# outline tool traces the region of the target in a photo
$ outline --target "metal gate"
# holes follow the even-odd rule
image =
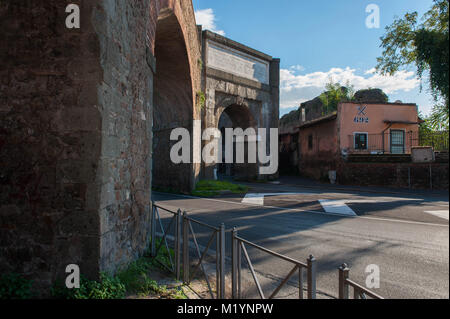
[[[181,229],[180,225],[181,215],[181,209],[176,212],[164,208],[157,205],[153,201],[152,205],[151,228],[151,256],[164,268],[175,275],[178,281],[180,278],[180,268],[181,263],[180,254],[180,247]],[[163,212],[167,213],[171,216],[169,224],[164,228],[161,218],[160,210]],[[167,238],[173,227],[174,234],[172,238],[175,238],[173,250],[175,256],[172,256],[172,251],[168,243]],[[167,256],[167,260],[162,259],[160,254],[163,244],[166,249]],[[157,226],[159,226],[161,233],[161,241],[157,244]]]
[[[183,214],[183,279],[184,283],[189,285],[194,278],[200,268],[206,281],[211,298],[225,299],[225,228],[224,224],[217,228],[188,217],[185,211]],[[216,241],[215,261],[216,267],[215,275],[216,277],[216,294],[214,294],[208,275],[203,263],[215,239]],[[211,232],[207,245],[202,252],[197,240],[196,234],[192,225],[193,223],[207,229]],[[190,263],[190,237],[192,237],[198,259],[197,263],[191,270]]]

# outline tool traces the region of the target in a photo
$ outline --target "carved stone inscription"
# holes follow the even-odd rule
[[[208,41],[208,51],[207,66],[219,70],[262,83],[269,84],[269,63],[267,62],[239,51],[226,47],[211,41]]]

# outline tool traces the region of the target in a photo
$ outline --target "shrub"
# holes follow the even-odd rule
[[[72,299],[121,299],[125,297],[126,289],[124,284],[116,277],[111,277],[104,273],[101,273],[100,277],[100,281],[95,281],[89,280],[82,276],[80,279],[80,289],[68,289],[60,284],[56,285],[52,290],[52,295],[57,298]]]
[[[33,295],[31,291],[32,281],[25,279],[21,275],[13,273],[5,274],[0,276],[0,299],[29,299],[33,297]]]

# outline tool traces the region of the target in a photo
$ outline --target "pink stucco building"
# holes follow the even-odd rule
[[[345,102],[338,105],[337,112],[301,124],[298,128],[299,170],[302,175],[318,178],[327,178],[329,171],[336,171],[341,159],[354,154],[379,155],[384,154],[410,154],[412,146],[418,146],[419,119],[417,104],[387,103],[362,103]]]
[[[419,130],[419,121],[417,107],[415,104],[371,104],[341,103],[338,107],[338,114],[337,125],[340,150],[343,151],[377,154],[403,154],[411,152],[411,147],[417,145],[418,134]]]

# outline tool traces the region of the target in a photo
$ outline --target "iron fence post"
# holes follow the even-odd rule
[[[307,277],[308,285],[307,290],[308,288],[308,299],[316,299],[316,260],[314,256],[310,255],[307,261],[308,271]]]
[[[238,275],[237,273],[238,285],[238,299],[241,299],[241,264],[242,266],[241,259],[242,254],[240,242],[237,240],[236,239],[237,255],[237,269]]]
[[[185,284],[189,284],[189,270],[190,266],[189,262],[189,219],[188,221],[186,212],[183,212],[183,281]]]
[[[231,247],[232,251],[231,256],[231,273],[232,291],[231,298],[234,299],[238,299],[239,297],[239,287],[238,289],[239,283],[238,284],[239,279],[239,268],[238,264],[239,260],[238,253],[239,241],[236,239],[237,235],[237,231],[235,226],[231,234]]]
[[[349,290],[347,282],[347,280],[349,277],[349,269],[347,265],[348,264],[343,264],[339,269],[339,299],[349,299]]]
[[[216,232],[216,295],[217,299],[220,299],[220,240],[220,230],[219,230],[217,231]]]
[[[225,238],[225,226],[222,222],[220,229],[220,299],[225,299]]]
[[[356,288],[354,288],[354,299],[361,299],[361,292]]]
[[[155,236],[156,230],[156,214],[155,209],[156,209],[154,201],[152,201],[152,206],[151,225],[151,257],[157,257],[155,256],[156,250]]]
[[[176,233],[175,244],[175,265],[176,279],[180,281],[181,267],[181,216],[181,211],[179,208],[176,215],[176,225],[175,229]]]
[[[234,226],[232,233],[231,234],[232,241],[231,239],[232,251],[232,299],[237,299],[238,294],[237,283],[237,274],[237,245],[238,243],[236,239],[237,234],[237,230]]]
[[[299,274],[298,273],[299,277],[298,279],[299,281],[299,299],[304,299],[303,289],[304,285],[303,272],[303,268],[301,265],[298,270]]]

